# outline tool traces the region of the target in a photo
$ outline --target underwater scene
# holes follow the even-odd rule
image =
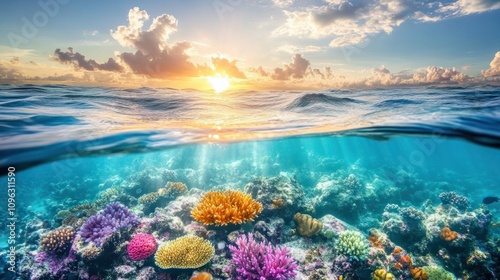
[[[368,279],[499,279],[500,272],[500,89],[488,86],[458,87],[419,87],[379,89],[295,91],[231,91],[221,94],[194,90],[24,85],[1,85],[0,90],[0,147],[3,190],[0,197],[4,204],[1,216],[0,279],[246,279],[269,280],[304,279]]]

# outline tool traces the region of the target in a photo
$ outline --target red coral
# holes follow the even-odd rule
[[[136,261],[145,259],[155,253],[156,249],[156,242],[155,238],[151,235],[143,233],[138,233],[140,234],[135,235],[128,245],[127,250],[128,254],[131,259]]]

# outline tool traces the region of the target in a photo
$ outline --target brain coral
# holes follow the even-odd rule
[[[323,226],[322,222],[318,220],[313,218],[309,215],[305,214],[297,213],[294,216],[294,220],[297,227],[297,233],[302,236],[311,237],[314,235],[318,233],[322,230]]]
[[[131,259],[136,261],[145,259],[153,254],[156,250],[156,242],[155,238],[151,235],[144,233],[140,233],[135,235],[127,246],[127,250],[128,254]]]
[[[368,242],[364,236],[358,231],[353,231],[348,230],[341,232],[335,246],[336,251],[343,255],[345,255],[357,260],[362,260],[366,258],[368,254],[369,250],[369,246]]]
[[[217,226],[226,225],[230,223],[237,224],[253,220],[262,210],[262,205],[258,202],[254,201],[251,196],[240,191],[234,191],[228,190],[223,192],[219,191],[210,191],[205,194],[195,208],[191,212],[192,217],[197,221],[207,225],[214,224]]]
[[[205,240],[201,237],[187,235],[165,243],[160,246],[155,255],[156,264],[163,269],[176,268],[186,269],[189,268],[197,268],[203,266],[211,259],[215,252],[214,248],[209,241]]]

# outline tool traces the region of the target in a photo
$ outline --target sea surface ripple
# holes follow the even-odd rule
[[[14,164],[22,168],[58,159],[79,156],[143,152],[192,143],[209,142],[221,143],[302,136],[321,135],[358,135],[382,139],[400,135],[428,135],[462,138],[479,144],[500,148],[500,87],[443,87],[302,91],[237,91],[218,94],[193,90],[158,89],[148,88],[127,89],[98,87],[15,85],[0,85],[0,164],[1,168]]]

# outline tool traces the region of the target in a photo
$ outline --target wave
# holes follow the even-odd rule
[[[153,89],[148,88],[130,89],[118,89],[98,87],[42,86],[25,85],[21,86],[3,85],[0,89],[0,168],[14,165],[20,169],[55,160],[71,157],[102,155],[117,153],[137,153],[196,143],[217,142],[223,143],[328,135],[342,136],[357,135],[382,140],[401,135],[458,138],[482,145],[500,148],[500,92],[498,88],[487,87],[481,88],[418,88],[412,89],[334,90],[322,92],[278,91],[240,91],[217,95],[193,90]]]

